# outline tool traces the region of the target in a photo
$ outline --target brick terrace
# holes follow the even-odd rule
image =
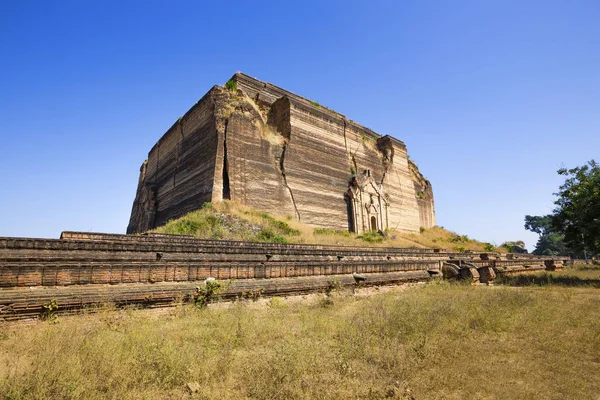
[[[153,307],[170,305],[181,299],[189,299],[194,288],[210,277],[231,282],[222,298],[234,298],[249,292],[259,292],[263,295],[285,295],[327,290],[335,279],[346,286],[390,284],[411,281],[427,280],[433,274],[440,274],[444,265],[467,266],[481,272],[481,276],[489,277],[489,268],[498,273],[512,273],[561,268],[565,258],[527,255],[484,253],[454,253],[441,250],[379,247],[362,247],[280,244],[196,239],[188,236],[150,234],[146,235],[123,235],[95,233],[63,232],[60,239],[0,238],[0,320],[37,318],[44,310],[43,305],[56,299],[60,312],[70,312],[107,302],[113,302],[120,306],[130,304]],[[352,274],[360,274],[363,280],[357,281]]]

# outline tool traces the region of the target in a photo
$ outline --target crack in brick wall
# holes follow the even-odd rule
[[[297,217],[300,222],[301,218],[301,217],[296,204],[294,197],[293,192],[287,181],[284,164],[285,156],[286,151],[289,145],[289,143],[285,142],[287,143],[284,143],[281,155],[279,164],[281,172],[284,182],[284,184],[289,192],[294,208]]]

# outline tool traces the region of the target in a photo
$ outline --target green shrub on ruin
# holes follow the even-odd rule
[[[58,303],[56,299],[52,299],[47,303],[42,305],[42,311],[41,316],[42,320],[45,320],[51,322],[56,322],[58,318],[57,314],[55,313],[58,311],[59,307]]]
[[[257,301],[263,296],[264,291],[261,287],[261,289],[252,289],[247,291],[243,291],[241,297],[242,299],[251,300],[252,302],[256,302]]]
[[[449,237],[449,241],[453,242],[454,243],[468,243],[472,242],[472,239],[469,238],[468,235],[463,235],[453,234]]]
[[[206,280],[206,281],[204,286],[197,286],[192,294],[193,302],[196,307],[205,307],[212,302],[216,301],[220,298],[220,293],[226,289],[227,286],[216,280]]]
[[[484,250],[484,251],[493,252],[496,250],[495,246],[490,243],[486,243],[488,242],[484,243],[483,242]]]
[[[380,243],[384,241],[386,239],[380,233],[371,231],[372,232],[366,232],[363,234],[359,236],[357,236],[357,239],[361,239],[366,242],[371,243]]]
[[[266,212],[257,213],[260,217],[264,219],[271,227],[285,235],[299,235],[300,231],[291,227],[287,222],[279,220],[274,218]]]
[[[163,227],[159,230],[161,233],[185,235],[192,235],[198,237],[203,237],[215,239],[221,239],[226,237],[222,221],[218,216],[203,209],[190,213],[184,218],[170,221]]]
[[[230,79],[225,85],[225,87],[227,90],[234,91],[234,92],[237,91],[237,82],[232,79]]]
[[[257,240],[263,242],[277,243],[284,244],[288,243],[285,237],[277,233],[272,229],[268,227],[263,227],[258,233],[256,237]]]

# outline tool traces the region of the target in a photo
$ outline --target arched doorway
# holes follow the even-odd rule
[[[370,222],[371,224],[371,231],[377,231],[377,221],[375,216],[371,216]]]

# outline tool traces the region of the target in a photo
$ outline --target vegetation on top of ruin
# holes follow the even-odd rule
[[[291,227],[288,221],[277,219],[267,213],[254,210],[234,202],[226,200],[217,204],[205,203],[202,209],[191,212],[180,218],[169,221],[166,225],[152,231],[158,233],[192,235],[199,238],[237,240],[245,240],[262,242],[287,243],[293,238],[301,234],[300,230]]]
[[[231,91],[237,91],[237,82],[232,79],[231,79],[225,84],[225,88]]]
[[[216,108],[215,115],[218,119],[225,120],[229,119],[233,113],[245,114],[251,118],[253,123],[260,131],[264,139],[273,145],[279,147],[283,146],[286,140],[275,128],[267,123],[267,116],[264,109],[263,111],[256,102],[245,93],[238,92],[236,82],[230,79],[225,86],[224,92],[226,95],[225,100]]]
[[[200,308],[184,303],[164,311],[118,310],[108,304],[97,312],[26,325],[0,325],[0,398],[102,399],[106,398],[291,399],[355,398],[368,399],[454,399],[477,398],[534,399],[593,399],[600,391],[600,362],[600,311],[596,287],[569,284],[568,278],[573,273],[570,268],[538,283],[533,275],[514,276],[513,283],[522,287],[518,290],[500,285],[491,288],[438,282],[408,287],[359,290],[353,295],[334,284],[327,294],[299,297],[246,300]],[[594,272],[596,282],[600,281],[600,266]]]
[[[362,143],[370,149],[374,151],[378,151],[377,146],[376,139],[371,136],[365,135],[367,134],[362,134],[361,137]]]
[[[322,105],[316,101],[312,100],[309,100],[311,105],[317,108],[321,108],[334,113],[342,115],[341,114],[334,110],[327,107],[323,105]]]
[[[384,236],[376,232],[368,232],[360,236],[343,230],[315,227],[295,220],[290,216],[273,216],[267,213],[255,210],[233,201],[226,200],[218,203],[206,203],[202,209],[192,212],[180,218],[170,221],[165,225],[152,231],[158,233],[192,235],[198,238],[257,241],[262,242],[319,244],[330,245],[435,248],[458,252],[473,251],[486,251],[511,252],[511,248],[478,241],[437,226],[429,229],[422,228],[419,233],[410,233],[388,230]]]

